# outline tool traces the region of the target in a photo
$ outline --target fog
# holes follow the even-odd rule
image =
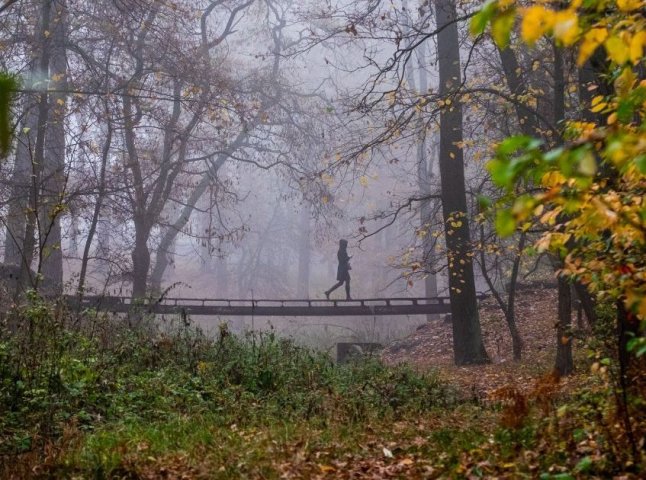
[[[2,20],[2,66],[21,78],[21,89],[13,105],[16,137],[12,151],[2,163],[3,263],[37,271],[21,286],[61,294],[237,299],[325,299],[325,291],[336,282],[338,240],[348,239],[353,299],[448,296],[447,266],[439,197],[439,135],[437,110],[414,114],[419,97],[439,89],[435,37],[420,43],[416,23],[434,22],[424,3],[408,8],[408,2],[380,2],[200,1],[107,0],[88,2],[58,0],[47,12],[41,2],[20,1]],[[317,318],[194,318],[207,329],[227,321],[235,331],[269,327],[326,348],[338,339],[386,342],[405,335],[426,320],[424,316]],[[467,184],[480,184],[484,167],[472,159],[482,153],[476,141],[466,146]],[[470,58],[469,45],[461,45],[465,71],[486,65]],[[479,120],[466,118],[465,128],[475,140],[484,130]],[[416,45],[410,57],[398,57],[405,45]],[[344,299],[343,286],[331,298]],[[488,289],[477,277],[477,291]],[[469,196],[469,207],[475,209],[475,195]]]

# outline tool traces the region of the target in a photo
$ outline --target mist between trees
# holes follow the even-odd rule
[[[514,357],[521,358],[522,342],[514,318],[515,288],[520,279],[552,278],[560,259],[522,253],[543,232],[529,229],[501,240],[478,199],[501,196],[484,166],[498,141],[520,132],[556,146],[561,140],[561,120],[578,112],[591,93],[580,85],[598,81],[594,67],[580,67],[546,40],[530,48],[519,43],[503,49],[485,35],[469,36],[468,23],[478,5],[440,0],[436,2],[293,2],[281,0],[172,0],[24,1],[5,3],[0,20],[2,69],[16,76],[20,83],[12,104],[13,142],[3,161],[0,189],[4,268],[17,280],[5,285],[16,298],[32,287],[45,294],[112,295],[155,298],[162,295],[208,298],[320,298],[335,278],[338,238],[350,239],[353,297],[451,296],[456,363],[486,363],[475,294],[491,292],[505,315],[514,343]],[[579,285],[576,292],[592,318],[590,295]]]

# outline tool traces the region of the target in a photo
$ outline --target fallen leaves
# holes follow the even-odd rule
[[[511,337],[504,316],[491,297],[480,303],[480,317],[485,345],[493,364],[460,368],[453,365],[452,326],[441,318],[435,319],[423,324],[409,337],[392,343],[383,352],[382,357],[388,364],[409,363],[422,370],[430,368],[438,369],[443,377],[460,388],[465,395],[487,399],[492,392],[503,386],[513,383],[526,391],[533,385],[533,380],[553,367],[554,355],[556,347],[556,333],[553,320],[557,318],[556,304],[556,290],[552,288],[538,287],[531,289],[521,289],[516,300],[516,322],[524,343],[523,358],[522,362],[513,362]]]

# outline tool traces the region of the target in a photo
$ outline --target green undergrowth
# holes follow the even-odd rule
[[[139,439],[159,452],[190,449],[192,445],[205,445],[218,438],[213,433],[234,428],[290,429],[304,421],[309,429],[324,431],[332,424],[351,430],[357,426],[387,419],[392,421],[440,408],[452,408],[459,403],[456,391],[439,381],[435,373],[419,374],[406,367],[388,368],[375,359],[338,366],[325,354],[298,346],[293,341],[277,337],[273,332],[232,335],[224,325],[215,337],[207,336],[188,322],[178,322],[158,328],[139,318],[135,329],[124,320],[106,317],[78,316],[34,299],[31,303],[7,318],[7,324],[17,325],[17,331],[3,333],[0,344],[0,454],[4,460],[57,445],[72,436],[78,453],[67,456],[89,471],[103,471],[107,475],[120,464],[124,440],[128,446],[133,439]]]
[[[463,395],[433,372],[419,373],[405,366],[388,367],[370,358],[338,366],[325,354],[304,348],[271,332],[235,336],[223,325],[216,336],[207,336],[185,320],[157,326],[142,318],[128,320],[73,313],[34,298],[29,304],[8,314],[0,338],[0,478],[319,478],[526,478],[567,479],[624,474],[637,478],[643,466],[631,456],[627,434],[615,407],[610,369],[580,378],[581,386],[564,395],[556,382],[546,379],[529,394],[509,389],[487,403]],[[643,400],[632,398],[632,437],[643,446],[643,423],[634,412],[643,411]]]

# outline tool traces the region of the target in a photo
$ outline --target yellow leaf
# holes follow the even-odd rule
[[[560,172],[554,171],[548,171],[541,179],[541,184],[546,187],[552,187],[561,185],[565,182],[565,178]]]
[[[589,176],[593,176],[597,171],[597,162],[592,153],[588,152],[580,161],[579,166],[579,171],[583,174]]]
[[[540,222],[547,225],[554,225],[559,214],[560,214],[560,210],[550,210],[542,215],[540,219]]]
[[[631,63],[638,64],[643,58],[643,50],[646,45],[646,31],[643,30],[636,33],[633,37],[630,43],[630,52],[629,54]]]
[[[636,313],[639,318],[643,320],[646,319],[646,297],[638,291],[631,289],[626,292],[626,299],[623,301],[627,309]]]
[[[577,63],[579,66],[583,65],[599,46],[605,41],[608,36],[608,31],[604,28],[594,28],[585,33],[579,49],[579,53]]]
[[[554,12],[541,6],[535,5],[524,10],[524,11],[521,27],[521,35],[524,41],[532,46],[538,39],[552,28],[554,24]]]
[[[366,176],[362,176],[359,178],[359,182],[363,187],[367,187],[368,185],[368,179]]]
[[[536,249],[539,253],[541,253],[549,249],[550,248],[550,244],[552,241],[552,234],[548,233],[547,233],[540,238],[539,238],[535,245]]]
[[[619,65],[623,65],[629,58],[630,51],[628,45],[621,39],[615,36],[612,36],[605,41],[604,45],[609,56],[612,61]]]
[[[578,23],[578,17],[575,11],[568,9],[556,13],[554,17],[554,25],[553,29],[555,38],[567,46],[571,45],[576,41],[580,31]]]
[[[599,104],[604,100],[604,96],[602,95],[598,95],[593,98],[591,102],[591,106],[593,107]]]
[[[319,468],[322,473],[334,472],[337,470],[333,467],[328,465],[325,465],[319,464]]]
[[[65,105],[65,101],[62,99],[57,99],[57,104],[61,106]]]
[[[644,0],[617,0],[617,6],[620,10],[624,12],[628,12],[642,8],[646,7]]]
[[[600,112],[606,108],[607,107],[607,103],[605,102],[601,102],[596,104],[592,104],[594,105],[590,109],[591,112],[596,113]]]
[[[631,68],[624,68],[622,72],[616,79],[614,83],[615,90],[620,96],[624,96],[628,95],[633,88],[636,80],[634,72]]]

